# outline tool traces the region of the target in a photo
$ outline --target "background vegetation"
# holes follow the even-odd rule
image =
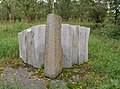
[[[46,17],[49,13],[53,12],[61,16],[62,16],[63,20],[77,19],[79,21],[83,21],[90,22],[92,21],[97,23],[102,22],[106,20],[114,23],[115,24],[120,24],[120,1],[118,0],[0,0],[0,21],[4,22],[5,21],[10,22],[23,21],[28,22],[40,20],[42,18],[46,18]],[[54,10],[52,9],[53,5],[53,1],[55,1],[54,4]]]

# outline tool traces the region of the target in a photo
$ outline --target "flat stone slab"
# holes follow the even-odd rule
[[[26,42],[25,40],[26,44],[26,57],[28,64],[35,66],[35,52],[34,47],[33,34],[30,28],[29,30],[28,28],[26,36]]]
[[[25,30],[19,33],[18,34],[19,46],[20,58],[22,58],[25,63],[27,63],[26,54],[26,38],[27,30]]]
[[[62,28],[60,29],[62,29],[61,36],[61,41],[63,52],[63,62],[62,63],[64,68],[68,68],[72,67],[72,42],[73,38],[71,37],[73,37],[73,33],[71,27],[71,25],[67,24],[62,24]]]
[[[66,86],[66,82],[62,80],[53,80],[52,82],[51,80],[50,86],[51,84],[51,89],[70,89]]]
[[[85,27],[79,27],[79,35],[78,40],[79,38],[78,43],[78,64],[83,64],[81,63],[87,62],[88,58],[88,39],[90,31],[91,30]]]
[[[39,78],[35,76],[31,76],[35,73],[31,72],[28,72],[28,68],[20,68],[16,69],[9,67],[5,69],[4,72],[5,73],[0,74],[0,80],[4,82],[3,83],[9,82],[9,83],[14,85],[15,84],[17,83],[18,85],[25,88],[26,89],[47,89],[45,81],[46,80],[40,79]]]
[[[39,26],[35,26],[31,28],[31,29],[33,36],[32,41],[33,39],[34,46],[35,56],[33,60],[34,60],[34,66],[38,68],[42,67],[40,66],[44,64],[44,52],[45,48],[44,50],[45,46],[45,32],[46,28],[45,25],[37,25]]]
[[[71,28],[73,31],[72,44],[72,64],[78,64],[78,53],[77,55],[78,49],[78,44],[79,40],[78,42],[79,38],[78,39],[79,35],[79,26],[75,26],[71,25]]]

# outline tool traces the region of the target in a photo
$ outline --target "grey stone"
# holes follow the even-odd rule
[[[4,72],[4,74],[2,77],[0,74],[0,79],[4,82],[1,82],[5,84],[9,82],[11,84],[16,84],[21,87],[24,87],[24,89],[47,89],[45,81],[46,80],[40,79],[36,76],[31,76],[35,73],[31,72],[28,72],[29,69],[27,68],[20,68],[16,69],[9,67],[7,67]]]
[[[60,38],[63,51],[63,56],[62,67],[64,68],[68,68],[72,67],[72,64],[81,64],[88,61],[88,41],[90,32],[90,28],[83,27],[70,25],[68,24],[62,24],[61,31],[61,38]],[[45,53],[45,41],[46,25],[39,25],[23,31],[19,33],[18,32],[19,46],[20,54],[20,58],[22,58],[24,62],[32,65],[37,68],[40,68],[42,64],[44,64],[45,57],[44,59]],[[52,45],[50,44],[54,45],[55,43],[55,42],[53,38],[55,38],[54,31],[50,33],[50,34],[52,33],[53,35],[52,41],[51,44],[49,40],[49,44]],[[50,25],[49,27],[50,29],[52,25]],[[53,51],[53,54],[56,52],[54,51]],[[55,55],[51,55],[51,56],[55,57],[53,56]],[[49,39],[51,38],[46,37]],[[54,48],[53,46],[52,51]],[[52,23],[51,21],[50,23]],[[55,31],[56,33],[56,30]]]
[[[75,74],[77,75],[73,75],[72,77],[75,82],[80,81],[80,77],[79,74]]]
[[[79,41],[78,36],[79,27],[77,26],[72,26],[71,24],[71,29],[73,30],[73,34],[72,45],[72,59],[73,63],[72,61],[73,64],[78,64],[78,60],[76,59],[78,59],[77,54],[78,50],[77,52],[78,48],[78,39]]]
[[[49,14],[47,17],[47,21],[46,32],[45,37],[46,35],[45,39],[46,37],[45,42],[45,76],[50,78],[53,79],[55,78],[61,73],[62,69],[62,53],[61,38],[61,24],[62,18],[59,16],[53,14]]]
[[[84,63],[85,55],[85,31],[84,27],[79,27],[79,34],[78,47],[78,63],[80,64]]]
[[[88,39],[90,31],[90,29],[85,27],[79,27],[79,38],[78,43],[79,41],[78,46],[78,60],[79,64],[81,64],[88,61]]]
[[[53,80],[55,81],[51,81],[51,89],[68,89],[66,85],[66,82],[61,80]]]
[[[88,60],[88,41],[90,32],[90,28],[85,28],[85,37],[86,35],[85,42],[85,58],[84,62],[87,62]]]
[[[62,28],[60,29],[62,29],[61,36],[61,41],[63,52],[63,60],[62,64],[64,68],[68,68],[72,67],[72,41],[73,33],[70,25],[68,24],[62,24]]]
[[[25,50],[26,52],[25,48],[27,47],[22,45],[25,43],[25,39],[23,32],[23,31],[19,33],[18,32],[18,37],[19,45],[19,49],[20,55],[19,53],[20,58],[22,58],[25,63],[27,61],[25,59],[27,58],[25,57],[26,55],[23,56],[23,52],[25,54],[26,53]],[[22,38],[23,36],[24,38],[24,39]],[[24,42],[23,43],[23,41],[24,41]]]
[[[33,40],[34,46],[35,56],[34,60],[35,64],[34,67],[39,68],[43,65],[41,64],[44,64],[44,54],[45,40],[45,29],[46,29],[45,25],[37,25],[39,26],[35,26],[31,28],[33,35]]]
[[[34,59],[35,57],[35,52],[33,38],[34,36],[31,30],[32,29],[28,29],[27,31],[26,38],[26,55],[27,63],[32,65],[35,66],[36,64],[34,63],[36,63]]]
[[[20,58],[22,58],[25,63],[27,63],[27,61],[26,56],[27,58],[26,51],[26,38],[27,30],[25,30],[19,33],[18,34],[19,46]]]

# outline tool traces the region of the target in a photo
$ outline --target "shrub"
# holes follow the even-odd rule
[[[116,40],[120,39],[120,26],[116,26],[112,25],[111,26],[109,25],[107,26],[106,26],[102,28],[101,29],[101,33],[103,36],[107,36],[114,39],[118,39]]]

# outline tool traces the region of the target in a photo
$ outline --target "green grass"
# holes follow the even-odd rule
[[[67,81],[66,82],[70,79],[73,80],[72,76],[78,74],[80,75],[81,81],[76,82],[72,81],[75,83],[67,83],[67,85],[69,88],[70,89],[78,89],[76,88],[83,89],[120,89],[120,40],[116,40],[106,37],[98,35],[93,33],[91,33],[89,40],[89,61],[88,63],[77,66],[73,66],[73,68],[69,69],[63,69],[62,75],[61,75],[57,78],[60,79]],[[1,64],[6,64],[6,60],[13,59],[15,60],[19,59],[19,55],[18,40],[18,33],[22,31],[23,30],[35,25],[41,24],[43,24],[38,22],[34,22],[32,23],[16,23],[8,24],[10,23],[4,24],[0,24],[0,58],[2,62],[1,61],[0,63],[0,67],[2,66]],[[10,88],[6,88],[9,85],[0,84],[0,89],[12,89],[9,87]],[[88,26],[88,27],[94,23],[79,23],[84,26]],[[81,69],[81,71],[79,72],[75,72],[72,70],[76,68],[77,69]],[[80,24],[78,23],[73,23],[72,21],[70,22],[65,22],[63,23]],[[12,62],[10,61],[9,61],[8,64]],[[18,88],[21,89],[23,88]],[[2,60],[3,58],[4,60]],[[2,87],[6,87],[4,88]],[[69,76],[66,76],[67,75]],[[4,61],[4,63],[3,62]]]
[[[91,35],[89,41],[89,58],[90,58],[89,60],[91,61],[92,65],[90,69],[94,72],[100,76],[105,76],[106,78],[106,79],[100,87],[99,89],[119,89],[120,87],[119,83],[120,85],[120,40],[117,41],[117,40],[110,39],[106,37],[102,37],[93,35]],[[104,88],[101,88],[102,87]]]
[[[19,52],[18,48],[19,50],[18,45],[18,33],[22,31],[23,30],[35,25],[42,24],[38,22],[34,23],[24,23],[20,22],[22,23],[16,23],[8,24],[10,23],[5,24],[1,24],[0,27],[0,58],[4,58],[2,57],[7,58],[5,57],[14,58],[19,58]]]

